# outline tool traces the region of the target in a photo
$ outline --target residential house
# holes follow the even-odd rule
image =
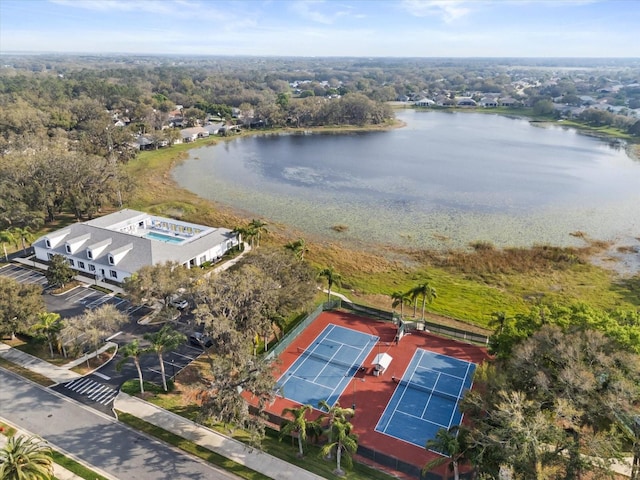
[[[480,105],[485,108],[494,108],[498,106],[498,102],[496,98],[492,97],[484,97],[480,99]]]
[[[473,107],[477,106],[477,102],[471,98],[469,97],[461,97],[456,99],[456,106],[461,107]]]
[[[430,99],[425,97],[418,100],[414,103],[415,106],[422,107],[428,107],[435,106],[436,102]]]
[[[33,244],[36,258],[49,262],[55,254],[65,256],[71,267],[79,273],[91,275],[98,279],[104,279],[120,283],[144,266],[151,266],[172,261],[183,265],[188,268],[199,266],[206,262],[215,262],[241,241],[239,235],[228,229],[211,227],[149,214],[129,209],[125,209],[88,221],[74,224],[47,234],[37,239]]]

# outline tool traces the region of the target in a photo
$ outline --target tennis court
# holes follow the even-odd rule
[[[427,440],[435,437],[436,432],[441,428],[449,428],[454,425],[459,425],[463,417],[458,408],[458,402],[466,390],[471,388],[472,380],[476,364],[422,349],[417,349],[402,378],[399,382],[375,429],[379,432],[423,448]]]
[[[378,341],[379,337],[329,323],[324,329],[307,348],[298,350],[300,355],[296,360],[284,373],[277,382],[277,387],[281,396],[304,405],[309,404],[316,408],[320,400],[325,400],[329,405],[333,406]]]

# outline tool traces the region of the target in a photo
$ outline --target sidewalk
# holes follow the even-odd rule
[[[149,403],[121,392],[114,401],[114,409],[134,416],[163,429],[169,431],[212,451],[271,478],[281,480],[322,480],[322,477],[237,441],[168,411]]]
[[[57,480],[83,480],[83,478],[78,476],[72,472],[68,470],[62,466],[54,462],[53,465],[53,471],[54,475]],[[7,420],[0,418],[3,423],[10,425],[17,430],[16,435],[27,436],[32,436],[29,432],[23,431],[25,430],[19,428],[12,423]],[[0,434],[0,449],[6,445],[8,438],[4,434]],[[50,446],[54,449],[56,447]]]
[[[0,342],[0,357],[50,379],[56,383],[64,383],[81,377],[81,375],[72,371],[67,368],[57,366],[14,348],[4,343]]]

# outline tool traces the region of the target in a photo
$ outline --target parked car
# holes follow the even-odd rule
[[[169,305],[180,310],[186,309],[189,305],[189,303],[184,299],[177,297],[175,297],[170,300]]]
[[[199,332],[193,332],[189,337],[189,341],[192,345],[197,346],[204,348],[210,348],[213,344],[212,340],[210,337]]]

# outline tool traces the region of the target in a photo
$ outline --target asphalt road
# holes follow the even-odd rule
[[[169,480],[228,479],[239,478],[227,472],[218,469],[167,445],[134,431],[106,416],[37,385],[0,368],[0,416],[33,433],[39,435],[53,445],[121,480],[165,479]]]

